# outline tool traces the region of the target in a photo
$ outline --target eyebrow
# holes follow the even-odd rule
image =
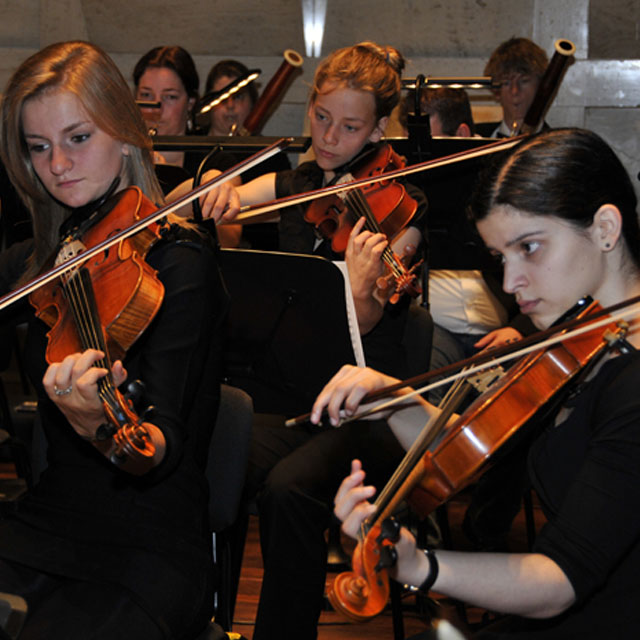
[[[89,120],[85,121],[80,121],[76,123],[69,125],[62,130],[62,133],[68,133],[80,127],[85,126],[89,124],[94,124]],[[41,134],[35,133],[31,133],[24,131],[24,138],[40,138],[47,139],[47,137]]]
[[[180,92],[182,88],[178,87],[165,87],[160,90],[160,94],[165,92],[170,91]],[[139,85],[138,87],[138,91],[142,90],[147,91],[154,91],[154,88],[150,86],[144,85]]]
[[[533,231],[526,232],[522,234],[507,242],[506,247],[510,247],[521,242],[526,239],[527,239],[531,236],[534,236],[543,233],[543,230],[535,230]]]
[[[352,117],[346,117],[342,119],[349,121],[362,122],[362,123],[366,122],[366,120],[355,116],[350,116]],[[324,107],[320,105],[315,105],[315,108],[320,110],[330,115],[332,115],[330,111]]]

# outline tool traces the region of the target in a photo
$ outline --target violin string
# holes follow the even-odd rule
[[[433,445],[442,441],[441,434],[447,431],[445,427],[472,385],[464,384],[465,380],[461,378],[455,381],[439,405],[440,414],[431,416],[404,457],[400,464],[374,503],[377,507],[374,519],[371,523],[367,521],[367,528],[372,527],[389,516],[400,501],[412,488],[412,483],[408,486],[406,491],[400,491],[403,485],[411,480],[411,474],[415,473],[415,483],[424,475],[424,468],[417,465],[427,451],[433,450]],[[605,332],[598,348],[592,351],[590,358],[591,365],[596,357],[616,342],[616,336],[626,335],[627,327],[620,328],[619,324],[617,331],[609,334]],[[586,328],[589,332],[595,331],[594,325],[599,324],[594,322],[589,324]],[[612,324],[612,317],[603,318],[606,324]],[[586,331],[575,331],[574,335],[584,333]],[[569,378],[574,378],[575,370]],[[542,352],[543,348],[535,351]],[[563,338],[568,338],[566,333]]]
[[[115,388],[112,381],[107,351],[101,326],[96,326],[95,318],[97,314],[92,312],[95,307],[95,297],[93,293],[91,281],[85,269],[81,268],[75,270],[67,280],[65,290],[69,304],[72,310],[81,343],[84,349],[91,348],[102,351],[105,355],[95,362],[93,366],[107,369],[109,373],[98,380],[98,393],[103,401],[113,407],[115,402]]]
[[[461,378],[468,377],[483,370],[523,356],[538,350],[542,350],[563,341],[597,329],[620,320],[626,319],[637,314],[640,309],[640,303],[635,303],[592,322],[587,322],[579,327],[565,333],[559,333],[543,341],[479,364],[437,381],[392,398],[385,402],[371,407],[360,413],[341,419],[340,426],[378,412],[384,411],[424,393],[456,381]]]
[[[366,226],[368,230],[376,233],[382,233],[381,229],[360,189],[355,189],[345,194],[345,198],[350,208],[360,217],[364,217],[366,221]],[[382,259],[392,272],[396,279],[402,275],[402,269],[397,263],[395,256],[388,244],[384,250],[382,255]]]
[[[417,468],[418,463],[425,453],[435,442],[439,441],[439,436],[444,431],[449,420],[469,390],[464,385],[464,381],[457,381],[447,392],[439,405],[440,413],[429,418],[413,443],[374,503],[377,507],[374,524],[390,515],[389,511],[395,508],[400,500],[398,490],[404,483],[408,481],[411,475]],[[406,496],[406,491],[401,494]]]

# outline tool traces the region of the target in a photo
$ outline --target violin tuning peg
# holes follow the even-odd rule
[[[142,398],[145,391],[145,387],[144,383],[140,380],[134,380],[129,382],[127,386],[126,391],[124,395],[126,399],[130,401],[134,406],[141,401]]]
[[[375,568],[377,572],[378,571],[389,568],[395,566],[398,557],[397,552],[395,546],[391,545],[384,545],[380,547],[380,557],[378,562]]]
[[[395,544],[400,538],[400,531],[401,527],[398,521],[393,517],[384,519],[381,525],[381,532],[378,541],[381,542],[387,540]]]
[[[152,423],[154,422],[153,417],[156,411],[156,409],[154,405],[150,405],[142,412],[141,417],[142,421],[146,422],[150,422]]]

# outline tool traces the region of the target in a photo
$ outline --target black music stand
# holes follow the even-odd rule
[[[348,324],[343,274],[334,263],[316,256],[247,250],[223,249],[220,254],[223,274],[231,299],[227,328],[224,359],[224,379],[228,384],[241,388],[252,396],[255,412],[290,416],[308,412],[318,392],[343,364],[356,362]]]
[[[433,269],[481,270],[485,273],[491,273],[498,283],[502,279],[499,264],[490,256],[474,226],[468,219],[466,208],[482,168],[496,156],[492,155],[466,160],[438,168],[424,171],[407,176],[407,180],[422,189],[428,199],[429,207],[426,219],[426,234],[428,238],[428,246],[423,273],[423,289],[428,301],[428,273]],[[430,138],[428,146],[417,149],[409,138],[387,138],[396,152],[406,157],[409,165],[446,156],[464,151],[469,151],[496,141],[491,139],[473,137],[463,138],[443,138]],[[425,147],[429,151],[425,157]]]

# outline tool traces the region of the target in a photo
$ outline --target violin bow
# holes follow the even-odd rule
[[[261,204],[242,207],[239,213],[233,220],[220,222],[219,224],[249,224],[263,221],[270,213],[281,208],[301,204],[322,197],[338,193],[342,193],[365,186],[402,177],[427,170],[439,168],[466,160],[470,160],[506,150],[516,145],[528,136],[518,136],[499,140],[470,150],[462,151],[440,158],[430,160],[377,175],[363,178],[349,182],[337,184],[299,194],[288,196]]]
[[[291,143],[292,138],[282,138],[205,183],[188,192],[171,203],[159,209],[151,215],[142,219],[125,229],[39,276],[0,299],[0,310],[1,310],[81,263],[113,246],[121,241],[134,235],[149,225],[168,215],[218,186],[234,178],[249,169],[257,165],[283,150]]]
[[[411,391],[341,420],[341,425],[390,408],[431,390],[473,375],[485,369],[526,355],[532,352],[547,348],[565,340],[627,318],[638,313],[640,306],[640,296],[636,296],[593,313],[588,316],[566,321],[534,334],[530,336],[488,351],[484,351],[469,358],[399,382],[367,394],[361,399],[361,404],[371,402],[386,397],[397,390],[424,385]],[[308,413],[285,421],[285,427],[291,427],[308,422],[311,414]],[[423,384],[441,375],[449,376],[434,383]]]

